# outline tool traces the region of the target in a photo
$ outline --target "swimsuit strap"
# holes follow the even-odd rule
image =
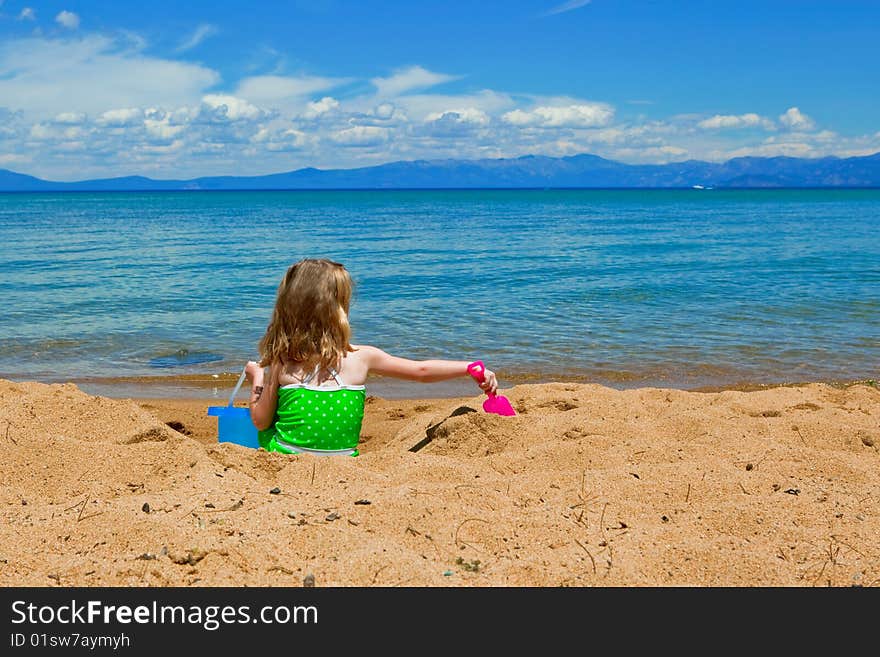
[[[327,369],[331,375],[339,386],[343,387],[344,385],[337,372],[333,367]],[[308,384],[318,373],[320,366],[317,366],[314,371],[302,379],[302,384]]]
[[[344,385],[337,372],[334,368],[328,368],[329,372],[336,382],[340,387],[343,387]]]

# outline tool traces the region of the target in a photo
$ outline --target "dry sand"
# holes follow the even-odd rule
[[[210,400],[114,400],[85,394],[73,385],[0,382],[0,502],[0,586],[83,586],[298,586],[311,574],[318,586],[867,586],[880,584],[880,390],[866,384],[839,388],[822,384],[710,393],[651,388],[620,391],[596,385],[560,384],[521,385],[505,391],[519,413],[513,418],[485,415],[480,399],[368,400],[360,457],[283,456],[216,442],[216,419],[206,415]]]

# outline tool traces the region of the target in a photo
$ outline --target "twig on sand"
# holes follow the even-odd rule
[[[832,568],[842,564],[838,561],[841,551],[841,545],[848,547],[860,555],[862,554],[846,543],[842,543],[835,535],[831,535],[828,540],[828,544],[827,548],[821,548],[821,555],[823,559],[821,567],[817,575],[812,579],[812,586],[815,586],[824,573],[829,563]],[[830,586],[833,575],[828,580],[828,586]],[[809,543],[815,547],[819,547],[814,544]]]
[[[78,523],[81,519],[83,512],[90,497],[90,495],[87,495],[83,502],[77,517],[77,521]]]
[[[391,564],[386,564],[382,566],[374,573],[371,584],[376,584],[379,574],[384,570],[389,567],[390,567]]]
[[[592,565],[593,575],[597,574],[597,569],[595,560],[593,556],[590,552],[581,542],[574,538],[575,543],[583,549],[586,553],[590,559]]]
[[[313,461],[313,465],[311,475],[310,485],[313,485],[315,476],[316,463],[317,462]]]
[[[738,485],[739,485],[744,494],[749,495],[751,495],[745,488],[741,482],[740,481]]]
[[[607,563],[607,567],[606,576],[611,569],[613,564],[613,548],[609,543],[607,547],[609,555]]]
[[[199,513],[216,513],[223,512],[234,511],[242,507],[244,503],[244,499],[242,498],[236,502],[228,507],[219,509],[204,509]]]
[[[472,545],[463,541],[459,541],[458,537],[461,527],[468,522],[473,521],[482,522],[488,524],[490,524],[488,520],[483,519],[479,518],[467,518],[459,524],[455,531],[454,536],[454,541],[457,547],[461,548],[462,545],[466,545],[475,549]]]
[[[17,445],[17,441],[9,436],[9,431],[12,423],[7,420],[7,425],[5,434],[5,438]]]
[[[766,450],[757,460],[750,459],[734,461],[734,464],[739,465],[745,465],[747,470],[757,469],[760,464],[766,459],[768,455],[770,450]]]
[[[685,500],[686,504],[689,500],[689,496],[691,491],[691,485],[692,484],[688,483],[686,495]]]
[[[609,503],[606,502],[602,510],[600,518],[600,528],[603,538],[607,543],[607,538],[605,534],[604,519],[605,512]]]
[[[800,427],[794,426],[794,429],[800,438],[804,445],[808,445],[808,444],[801,432],[799,428]]]
[[[268,567],[267,572],[271,572],[276,571],[280,572],[286,575],[294,575],[294,571],[287,568],[279,565]]]
[[[90,494],[87,494],[83,501],[64,509],[66,511],[76,508],[78,506],[80,507],[79,512],[77,516],[76,522],[103,514],[105,511],[100,511],[84,516],[83,515],[85,509],[90,498]]]
[[[838,543],[847,547],[864,558],[868,558],[865,554],[850,544],[846,542],[841,540],[837,535],[832,535],[832,539],[833,539]]]
[[[581,488],[578,494],[579,502],[569,507],[571,509],[582,508],[575,522],[582,524],[589,529],[589,524],[586,516],[592,511],[591,507],[598,499],[598,495],[587,491],[585,486],[586,482],[586,470],[582,472],[581,484]]]
[[[813,580],[811,585],[815,587],[819,579],[821,578],[828,563],[827,559],[826,561],[824,561],[820,570],[816,577]]]
[[[86,500],[80,501],[75,504],[64,509],[65,512],[84,504],[88,499],[88,496],[86,496]]]

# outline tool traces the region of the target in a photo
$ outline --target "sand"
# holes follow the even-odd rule
[[[205,415],[209,400],[119,400],[87,395],[72,384],[14,383],[0,380],[0,502],[0,586],[300,586],[309,575],[317,586],[873,586],[880,584],[880,391],[871,385],[831,386],[823,384],[706,393],[654,388],[621,391],[597,385],[562,383],[523,385],[504,390],[519,414],[511,418],[483,414],[480,397],[410,400],[368,399],[361,457],[284,456],[216,442],[216,419]]]

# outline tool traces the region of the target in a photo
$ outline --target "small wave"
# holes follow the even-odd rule
[[[194,365],[222,361],[224,356],[210,352],[191,352],[186,349],[181,349],[173,353],[161,355],[150,359],[148,364],[152,367],[157,368],[167,368]]]

